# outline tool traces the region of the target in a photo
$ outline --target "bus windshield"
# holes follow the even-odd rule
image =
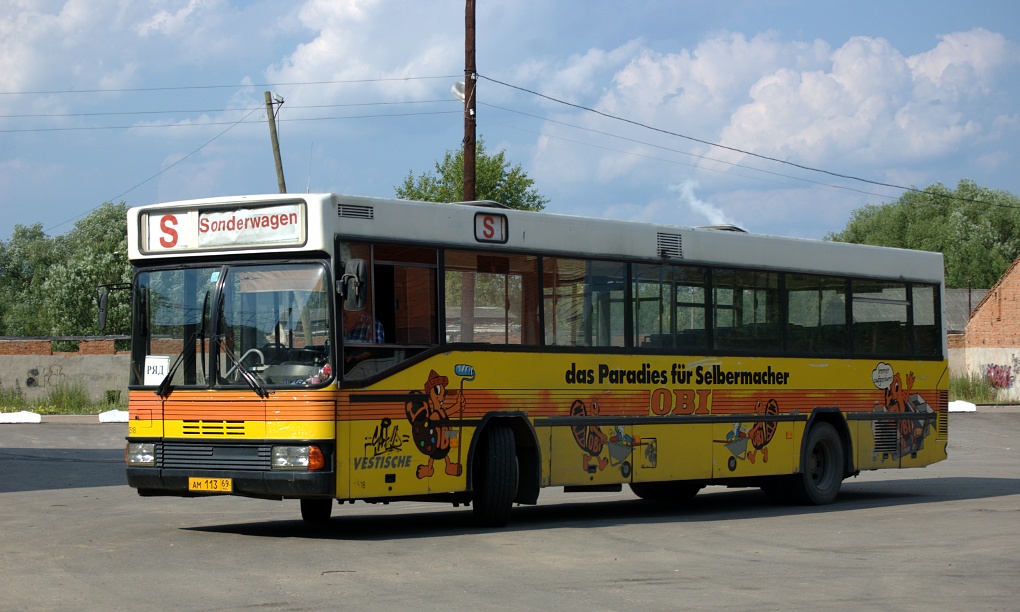
[[[332,376],[328,350],[330,311],[326,269],[321,263],[291,263],[283,264],[238,265],[143,271],[137,277],[135,324],[132,357],[132,385],[161,385],[169,375],[169,387],[250,387],[262,396],[265,388],[319,386]]]

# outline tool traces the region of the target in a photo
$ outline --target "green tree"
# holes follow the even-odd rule
[[[1006,269],[1020,254],[1020,198],[1008,192],[980,187],[971,181],[962,180],[954,190],[937,183],[923,190],[906,193],[895,202],[879,205],[870,204],[854,211],[845,229],[825,236],[828,240],[940,252],[944,254],[947,286],[952,288],[973,287],[991,287]]]
[[[97,319],[96,288],[99,284],[129,281],[131,272],[127,254],[126,219],[126,203],[117,204],[105,203],[78,222],[70,232],[56,239],[61,245],[61,250],[66,256],[51,266],[49,276],[41,288],[51,319],[51,335],[127,334],[130,328],[130,309],[127,293],[115,294],[110,300],[106,330],[99,331]]]
[[[513,165],[506,159],[505,150],[489,156],[485,151],[484,140],[478,139],[476,146],[475,188],[477,199],[494,201],[514,209],[534,211],[542,211],[549,201],[535,189],[533,180],[527,175],[519,164]],[[459,273],[447,273],[445,281],[447,308],[459,307],[467,322],[473,319],[476,307],[499,307],[508,308],[511,301],[521,299],[521,279],[507,274]],[[442,203],[463,201],[463,167],[464,153],[462,148],[447,151],[441,161],[436,162],[434,172],[425,172],[416,177],[410,170],[403,182],[394,188],[397,198]]]
[[[534,188],[534,180],[528,177],[520,165],[512,165],[506,158],[504,150],[492,155],[486,154],[483,139],[478,139],[476,146],[476,197],[480,200],[491,200],[515,209],[537,211],[543,210],[549,201]],[[424,172],[416,177],[410,170],[403,182],[395,187],[396,198],[447,203],[462,201],[463,187],[463,149],[447,151],[442,160],[436,162],[434,172]]]
[[[0,321],[0,331],[5,335],[23,336],[48,335],[48,327],[41,295],[41,287],[48,277],[49,268],[62,257],[55,242],[45,235],[39,222],[31,226],[16,225],[11,240],[0,244],[0,302],[3,312]]]
[[[107,202],[84,217],[66,235],[48,238],[39,223],[29,227],[16,226],[11,240],[6,243],[0,242],[0,305],[0,333],[7,335],[34,336],[63,335],[98,335],[96,299],[96,286],[103,283],[124,282],[130,279],[130,266],[126,256],[126,203],[115,204]],[[122,299],[112,298],[106,333],[126,333],[129,329],[129,305],[125,295]]]

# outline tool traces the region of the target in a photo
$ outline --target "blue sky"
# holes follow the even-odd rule
[[[478,131],[490,153],[502,149],[534,179],[551,212],[688,225],[732,223],[754,232],[815,238],[844,228],[853,209],[898,198],[905,188],[964,180],[1020,194],[1020,3],[1001,1],[941,2],[733,1],[477,0]],[[464,1],[308,0],[299,2],[220,0],[6,0],[0,4],[0,238],[8,241],[15,226],[41,223],[49,235],[66,233],[75,220],[107,200],[140,204],[199,197],[278,191],[264,104],[266,89],[284,98],[278,131],[289,192],[322,191],[389,197],[405,176],[430,170],[445,151],[460,148],[463,134],[462,106],[449,93],[464,71]]]

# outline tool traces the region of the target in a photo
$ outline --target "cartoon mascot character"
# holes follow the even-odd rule
[[[434,474],[433,462],[437,460],[446,460],[445,472],[449,475],[460,476],[462,472],[462,465],[451,461],[449,454],[451,446],[449,434],[452,428],[449,418],[451,412],[463,413],[464,399],[460,393],[454,392],[447,395],[448,377],[440,375],[432,369],[424,386],[424,395],[416,391],[411,392],[417,396],[405,405],[406,416],[412,427],[412,438],[417,449],[428,457],[428,463],[417,467],[416,475],[419,479],[430,477]]]
[[[583,452],[582,466],[586,473],[594,460],[600,471],[605,469],[609,462],[608,458],[599,457],[610,437],[597,426],[588,424],[578,424],[571,427],[572,434],[576,442]],[[590,408],[583,401],[578,399],[572,403],[570,413],[571,417],[597,417],[600,411],[596,402],[592,400]]]

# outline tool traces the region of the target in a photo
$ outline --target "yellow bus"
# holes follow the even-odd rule
[[[758,235],[733,229],[671,226],[510,210],[490,202],[443,204],[329,194],[285,194],[204,199],[131,208],[128,217],[133,323],[126,458],[128,483],[144,496],[236,496],[300,500],[301,517],[313,523],[329,520],[334,502],[424,500],[469,505],[479,525],[505,526],[515,504],[536,504],[544,487],[564,487],[566,491],[619,490],[625,483],[641,498],[680,504],[708,485],[759,487],[771,498],[789,503],[824,504],[835,500],[843,480],[866,469],[923,467],[946,458],[948,378],[942,308],[944,289],[941,254]]]

